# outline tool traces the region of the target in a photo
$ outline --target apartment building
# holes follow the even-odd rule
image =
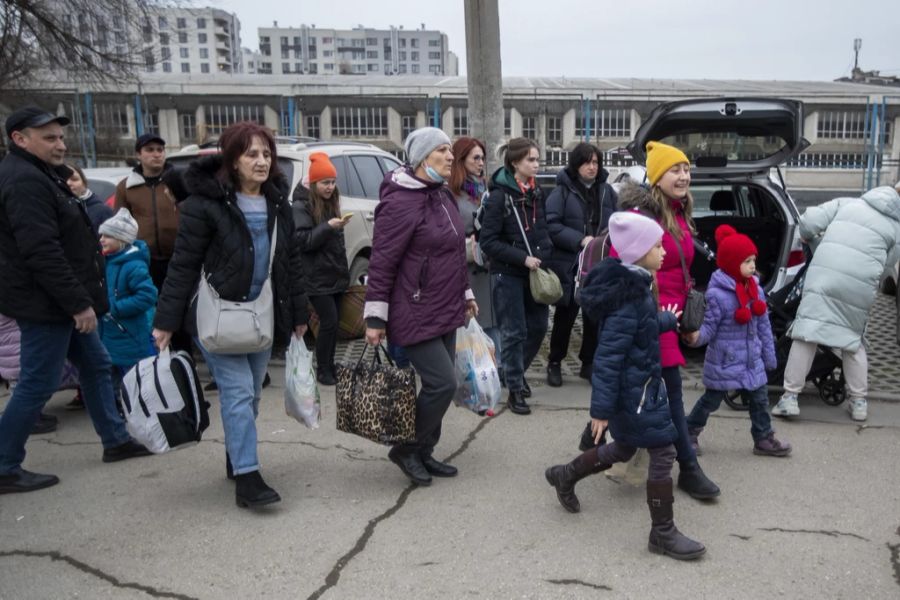
[[[150,14],[142,18],[140,38],[145,72],[200,74],[243,73],[243,54],[240,35],[240,22],[236,15],[219,9],[205,8],[158,7],[152,10]]]
[[[406,30],[402,26],[385,29],[366,28],[361,25],[350,30],[320,29],[315,26],[281,27],[275,22],[272,28],[259,28],[259,49],[261,57],[257,70],[258,74],[351,75],[419,75],[458,76],[458,57],[449,50],[447,35],[439,31],[426,29],[424,22],[420,29]]]

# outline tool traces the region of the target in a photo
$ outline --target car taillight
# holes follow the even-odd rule
[[[787,263],[788,268],[801,265],[805,263],[805,258],[803,250],[794,250],[790,252]]]

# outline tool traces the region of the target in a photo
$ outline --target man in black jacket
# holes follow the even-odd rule
[[[104,447],[103,462],[112,462],[150,453],[131,439],[116,409],[111,378],[111,361],[96,332],[97,318],[109,309],[102,256],[85,209],[65,184],[70,172],[63,164],[66,149],[63,128],[70,120],[32,106],[14,112],[6,121],[6,131],[11,141],[10,152],[0,163],[0,293],[0,313],[15,318],[21,330],[20,379],[0,420],[0,494],[32,491],[57,484],[57,476],[33,473],[22,469],[26,442],[33,422],[58,385],[66,357],[78,368],[85,404]]]

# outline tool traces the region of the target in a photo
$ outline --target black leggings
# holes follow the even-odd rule
[[[309,300],[312,304],[319,319],[319,327],[315,343],[317,366],[319,372],[334,373],[334,359],[337,339],[339,312],[342,294],[338,293],[331,295],[309,296]]]
[[[676,454],[675,446],[671,445],[647,449],[650,459],[648,469],[648,480],[664,480],[670,478]],[[608,466],[620,462],[626,462],[634,456],[638,448],[618,441],[614,441],[597,447],[598,464]]]

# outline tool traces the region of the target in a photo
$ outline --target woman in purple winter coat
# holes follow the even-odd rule
[[[444,181],[449,180],[453,159],[450,140],[442,130],[426,126],[408,135],[405,147],[409,163],[386,175],[380,190],[380,202],[376,208],[372,253],[369,267],[365,309],[367,343],[378,345],[387,334],[393,344],[401,346],[421,379],[421,389],[416,402],[416,440],[412,443],[394,445],[387,456],[416,485],[430,485],[432,477],[453,477],[458,469],[433,458],[433,451],[440,438],[442,419],[457,390],[455,366],[456,330],[465,324],[467,316],[477,316],[478,307],[469,285],[465,248],[465,229],[456,201]]]
[[[791,444],[775,439],[768,410],[767,378],[766,371],[776,368],[774,341],[763,292],[755,275],[755,261],[758,251],[750,238],[735,231],[730,225],[720,225],[715,232],[718,268],[713,274],[705,296],[708,304],[701,330],[686,336],[686,341],[693,346],[708,344],[703,371],[703,382],[707,389],[686,419],[692,444],[699,455],[698,436],[703,430],[711,413],[717,410],[729,390],[738,390],[749,407],[752,435],[754,442],[754,455],[785,457],[791,452]]]

